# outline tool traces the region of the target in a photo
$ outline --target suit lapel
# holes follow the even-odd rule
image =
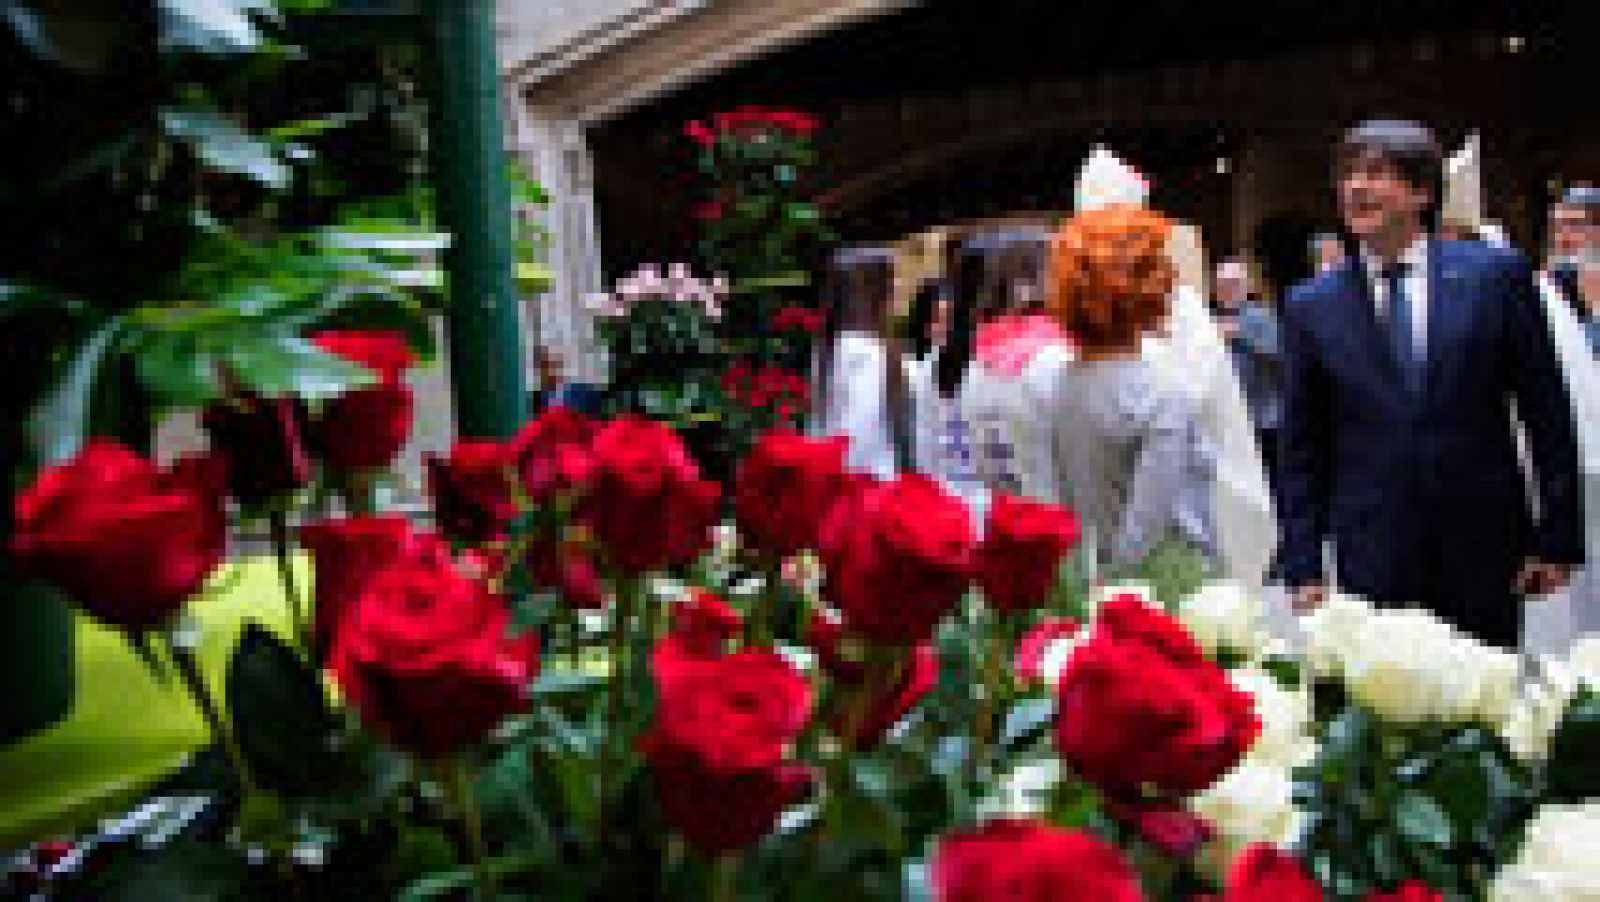
[[[1433,393],[1444,373],[1444,367],[1452,349],[1452,337],[1458,334],[1456,319],[1469,315],[1467,299],[1460,290],[1462,277],[1449,258],[1448,249],[1443,242],[1436,240],[1429,243],[1427,316],[1424,380],[1422,388],[1425,396]]]

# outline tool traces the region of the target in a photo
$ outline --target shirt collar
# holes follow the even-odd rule
[[[1429,245],[1428,235],[1421,235],[1401,254],[1400,262],[1408,272],[1414,274],[1426,271]],[[1361,251],[1363,264],[1370,278],[1380,278],[1387,268],[1382,261],[1363,244]]]

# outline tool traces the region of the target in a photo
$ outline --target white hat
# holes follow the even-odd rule
[[[1096,145],[1079,172],[1076,185],[1075,209],[1079,213],[1116,205],[1145,206],[1149,196],[1149,182],[1140,172],[1125,162],[1104,145]]]
[[[1473,131],[1467,137],[1461,148],[1446,160],[1444,194],[1441,215],[1444,221],[1467,229],[1477,229],[1486,223],[1482,190],[1482,168],[1481,139],[1479,133]]]

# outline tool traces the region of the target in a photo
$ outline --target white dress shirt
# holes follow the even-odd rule
[[[1426,360],[1429,311],[1428,261],[1429,257],[1428,238],[1419,236],[1401,256],[1400,261],[1407,267],[1403,282],[1408,302],[1416,360]],[[1388,283],[1384,273],[1389,267],[1366,247],[1362,248],[1363,263],[1379,322],[1387,328],[1388,300]]]

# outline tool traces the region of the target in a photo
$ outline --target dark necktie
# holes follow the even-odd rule
[[[1408,273],[1408,265],[1401,263],[1393,266],[1384,274],[1387,288],[1386,320],[1388,325],[1391,348],[1405,385],[1412,390],[1417,389],[1418,356],[1413,329],[1413,320],[1405,280]]]

